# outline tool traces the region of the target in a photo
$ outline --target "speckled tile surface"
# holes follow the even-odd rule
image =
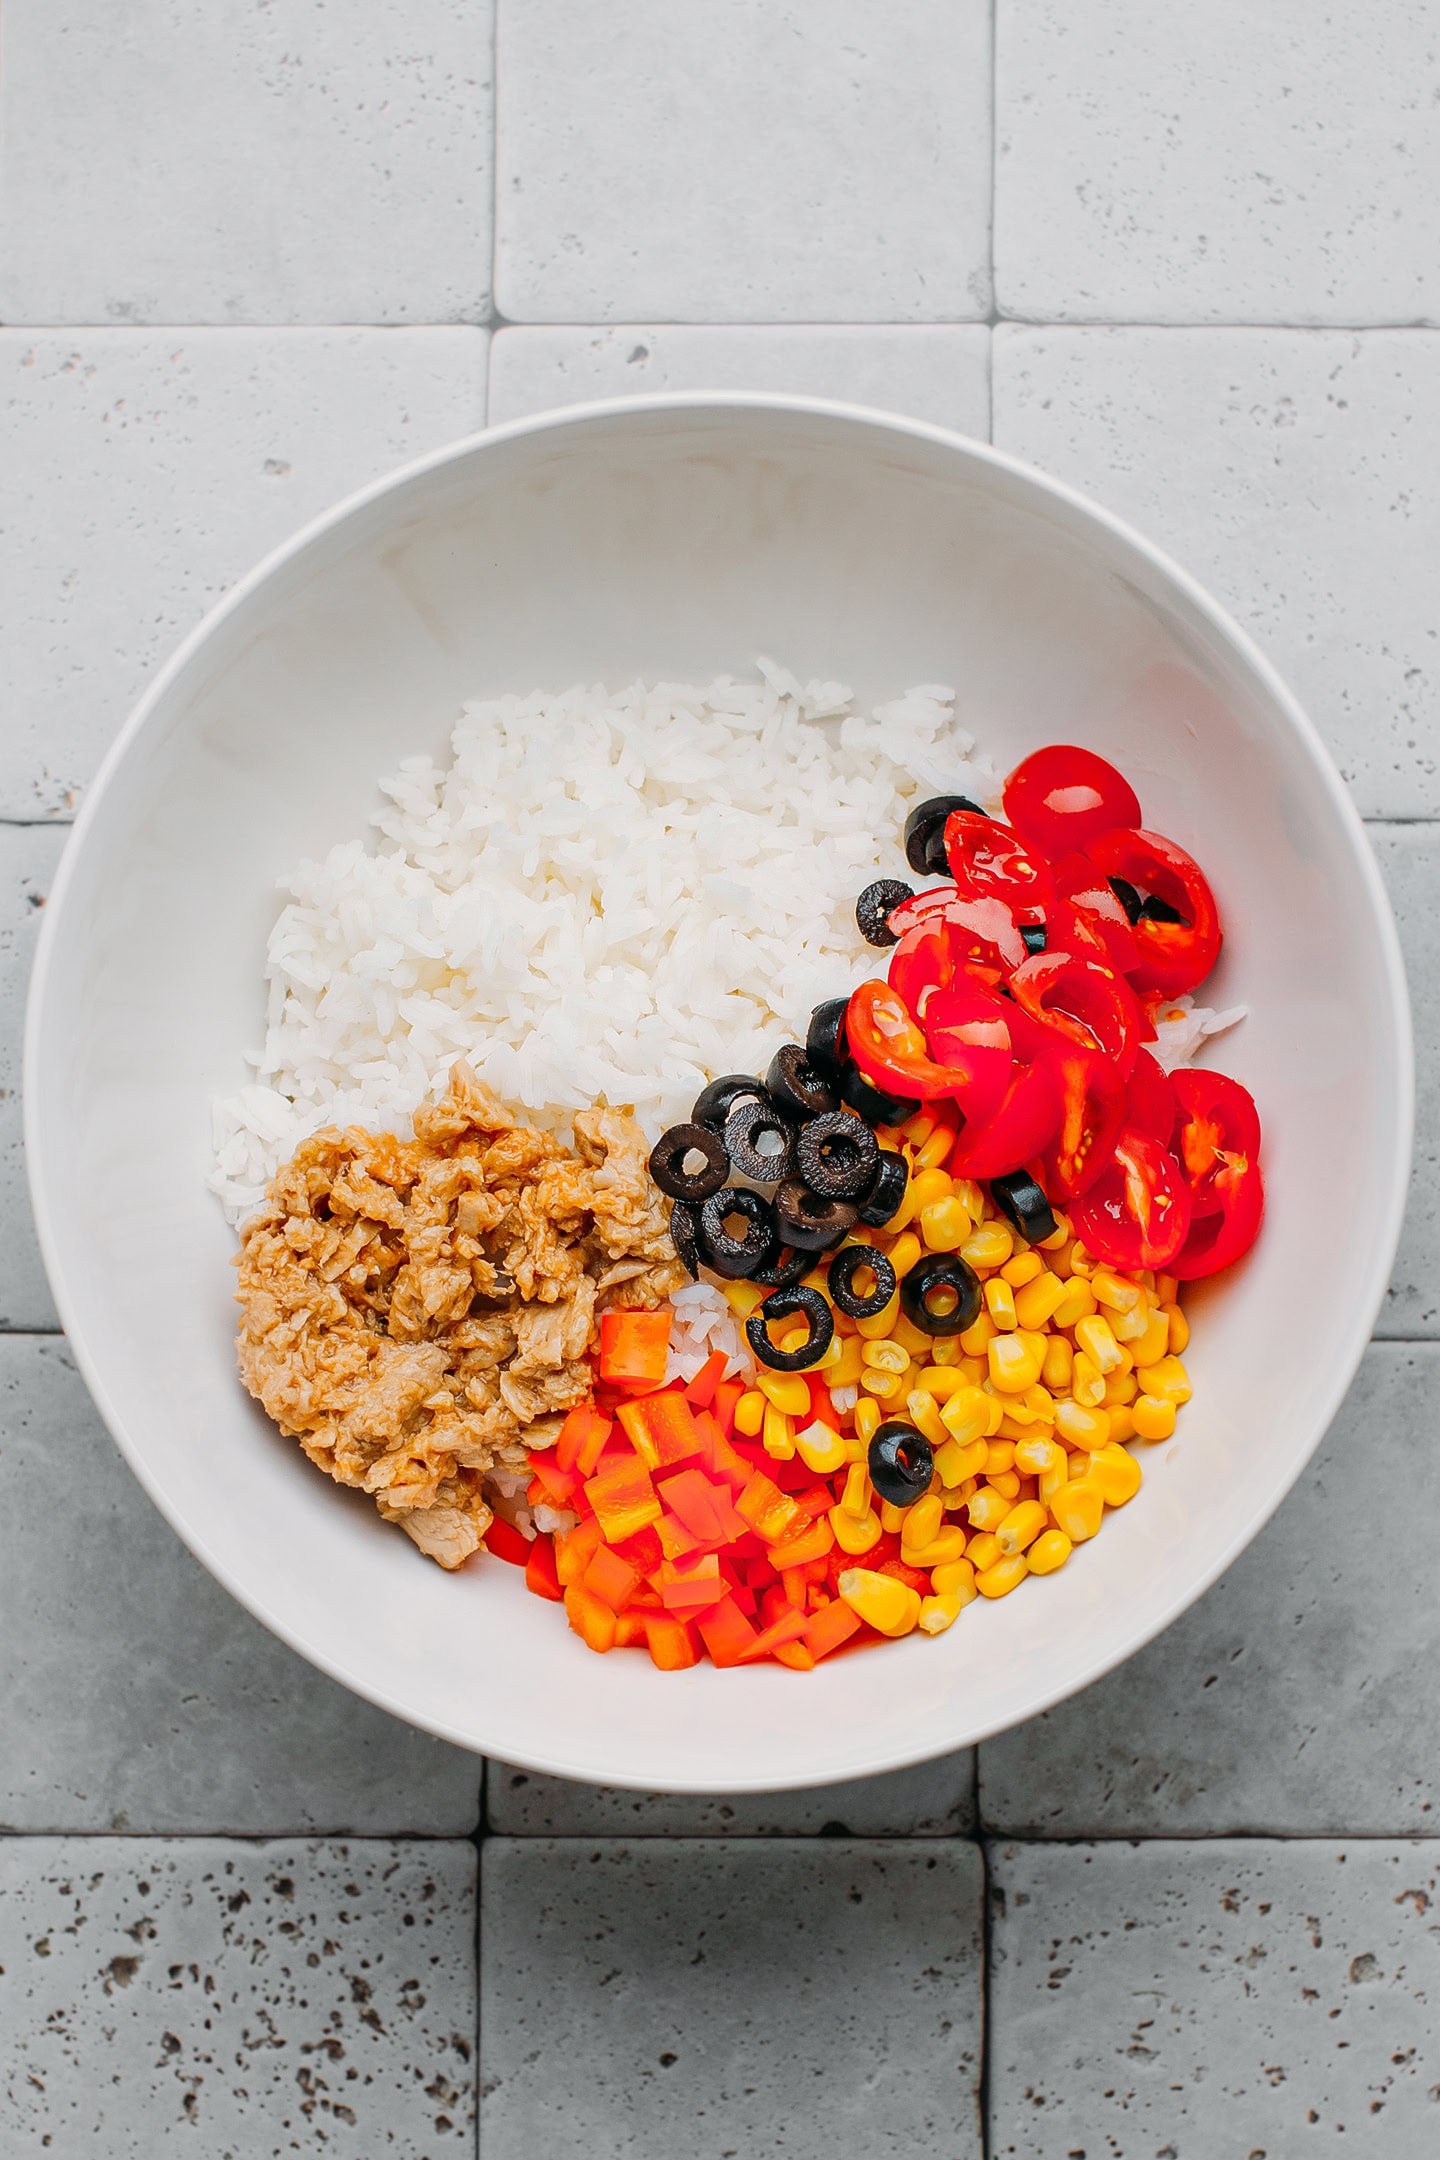
[[[490,1829],[512,1835],[553,1836],[707,1836],[741,1838],[759,1836],[944,1837],[974,1829],[974,1753],[968,1750],[915,1768],[814,1789],[767,1795],[724,1794],[708,1796],[640,1793],[591,1787],[492,1761],[486,1789],[486,1817]]]

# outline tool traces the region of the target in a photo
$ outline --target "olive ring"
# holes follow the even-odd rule
[[[981,1288],[974,1270],[955,1252],[937,1252],[920,1259],[907,1273],[900,1286],[901,1307],[906,1317],[921,1331],[938,1336],[957,1335],[973,1325],[981,1310]],[[928,1299],[946,1288],[955,1294],[955,1309],[944,1314],[932,1311]]]
[[[814,1254],[794,1248],[782,1242],[771,1257],[754,1270],[750,1280],[770,1288],[789,1289],[809,1273],[814,1263]]]
[[[859,1220],[870,1227],[882,1227],[893,1219],[905,1198],[909,1181],[909,1169],[905,1157],[897,1151],[881,1150],[873,1184],[859,1207]]]
[[[812,1366],[822,1357],[832,1341],[834,1330],[833,1318],[824,1297],[817,1291],[801,1285],[776,1291],[746,1320],[746,1338],[756,1357],[774,1370],[796,1372]],[[783,1319],[802,1313],[809,1322],[809,1335],[804,1345],[794,1351],[782,1351],[769,1339],[768,1326],[771,1321]]]
[[[896,1272],[890,1259],[871,1245],[859,1243],[843,1247],[831,1260],[827,1274],[827,1284],[831,1299],[841,1313],[856,1319],[873,1317],[882,1311],[894,1295],[897,1285]],[[853,1279],[866,1267],[875,1274],[875,1287],[868,1295],[856,1292]]]
[[[997,1207],[1013,1228],[1031,1244],[1042,1243],[1056,1232],[1058,1224],[1046,1195],[1035,1179],[1022,1169],[989,1180],[989,1191]]]
[[[753,1075],[729,1074],[710,1082],[695,1099],[691,1114],[694,1121],[717,1133],[721,1131],[732,1109],[740,1102],[747,1099],[764,1102],[765,1092],[759,1080]]]
[[[730,1163],[739,1174],[758,1183],[772,1183],[789,1177],[795,1168],[794,1133],[789,1121],[766,1100],[740,1101],[726,1119],[722,1137]],[[765,1135],[773,1135],[780,1144],[767,1152],[758,1144]]]
[[[879,1146],[870,1127],[852,1110],[836,1110],[810,1120],[802,1129],[796,1144],[797,1170],[813,1192],[826,1198],[856,1199],[872,1185],[879,1165]]]
[[[857,1209],[852,1202],[814,1194],[800,1178],[791,1178],[781,1185],[775,1197],[775,1211],[780,1235],[787,1244],[812,1253],[836,1246],[853,1227],[857,1219]]]
[[[836,1094],[821,1070],[812,1063],[803,1047],[793,1043],[782,1046],[775,1054],[766,1072],[765,1083],[769,1096],[787,1114],[796,1119],[812,1118],[833,1111],[837,1104]]]
[[[901,1420],[889,1420],[878,1427],[869,1444],[867,1465],[871,1484],[880,1499],[902,1509],[912,1505],[928,1491],[934,1474],[933,1452],[929,1442],[915,1427]]]
[[[888,947],[898,943],[898,936],[889,926],[888,917],[892,911],[914,896],[914,889],[902,880],[880,879],[867,886],[858,897],[855,910],[857,925],[865,942],[876,947]]]
[[[692,1279],[697,1279],[703,1256],[698,1237],[698,1212],[690,1202],[677,1201],[671,1210],[669,1231],[677,1256]]]
[[[725,1185],[729,1172],[729,1160],[721,1138],[700,1123],[675,1125],[665,1132],[652,1150],[648,1164],[650,1176],[662,1192],[673,1199],[699,1202]],[[686,1157],[696,1152],[704,1158],[702,1169],[687,1173],[684,1166]]]
[[[715,1271],[731,1279],[745,1279],[772,1256],[778,1242],[773,1208],[766,1198],[743,1187],[711,1194],[700,1207],[699,1240],[703,1257]],[[726,1229],[726,1219],[733,1214],[743,1217],[749,1226],[743,1238],[736,1238]]]

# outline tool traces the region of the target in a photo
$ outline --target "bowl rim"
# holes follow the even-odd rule
[[[612,420],[678,413],[754,411],[841,422],[961,454],[1049,496],[1131,549],[1208,623],[1286,719],[1305,750],[1356,857],[1379,946],[1389,1013],[1392,1153],[1373,1283],[1342,1329],[1334,1382],[1311,1440],[1261,1493],[1202,1575],[1165,1600],[1119,1647],[1096,1657],[1079,1678],[1040,1694],[1016,1715],[957,1730],[939,1746],[891,1749],[822,1776],[820,1785],[907,1768],[995,1736],[1086,1690],[1153,1640],[1203,1597],[1270,1519],[1304,1470],[1341,1407],[1371,1339],[1401,1235],[1413,1157],[1415,1104],[1413,1020],[1407,978],[1392,905],[1358,810],[1320,733],[1280,673],[1252,637],[1183,565],[1085,492],[1016,456],[953,429],[858,403],[796,394],[695,390],[577,402],[473,431],[401,464],[345,495],[266,553],[221,596],[163,662],[123,723],[87,789],[65,845],[45,908],[27,993],[22,1070],[23,1128],[29,1192],[41,1255],[67,1342],[101,1419],[145,1492],[200,1563],[259,1622],[319,1671],[400,1720],[475,1754],[486,1744],[443,1720],[419,1719],[403,1700],[305,1639],[212,1551],[204,1531],[161,1490],[87,1346],[67,1278],[47,1181],[40,1132],[42,1038],[52,956],[65,929],[73,871],[117,772],[171,690],[217,629],[277,573],[360,511],[418,479],[497,444]],[[558,1752],[538,1750],[525,1756],[522,1767],[571,1779],[588,1775]],[[815,1777],[786,1775],[731,1787],[754,1794],[808,1789]],[[679,1793],[708,1793],[711,1783],[681,1777],[663,1789]],[[606,1772],[618,1789],[654,1790],[653,1781]]]

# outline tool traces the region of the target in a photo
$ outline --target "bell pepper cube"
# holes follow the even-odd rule
[[[733,1512],[728,1491],[714,1484],[698,1469],[686,1469],[666,1478],[656,1486],[665,1506],[688,1528],[699,1543],[720,1545],[728,1540],[729,1519]]]
[[[583,1481],[579,1469],[561,1469],[554,1455],[547,1453],[541,1456],[531,1456],[528,1466],[532,1474],[526,1497],[529,1505],[543,1504],[557,1510],[570,1509]]]
[[[565,1419],[556,1442],[555,1457],[560,1469],[578,1471],[582,1478],[593,1474],[612,1429],[613,1421],[590,1404],[580,1404],[571,1409]]]
[[[580,1580],[591,1557],[602,1541],[603,1531],[598,1519],[593,1515],[555,1538],[555,1562],[558,1582],[563,1587]]]
[[[746,1390],[744,1382],[739,1380],[720,1382],[715,1391],[711,1406],[717,1424],[726,1440],[733,1438],[735,1409]]]
[[[770,1545],[794,1536],[804,1527],[805,1519],[795,1505],[763,1471],[755,1470],[736,1500],[737,1513]]]
[[[702,1543],[686,1525],[673,1515],[663,1514],[655,1527],[664,1560],[682,1559],[699,1551]]]
[[[617,1411],[618,1418],[637,1453],[651,1470],[685,1462],[701,1453],[703,1442],[690,1406],[679,1392],[667,1391],[649,1397],[620,1404]]]
[[[799,1529],[795,1535],[783,1541],[777,1541],[770,1549],[771,1564],[779,1571],[795,1569],[815,1560],[822,1560],[833,1549],[835,1542],[833,1530],[827,1516],[823,1516]]]
[[[578,1581],[568,1584],[564,1594],[564,1604],[570,1626],[592,1650],[603,1652],[614,1647],[616,1632],[616,1614],[607,1604]]]
[[[799,1671],[812,1671],[817,1661],[802,1638],[791,1642],[777,1645],[770,1653],[775,1662]]]
[[[697,1616],[696,1623],[714,1664],[722,1668],[737,1665],[757,1633],[733,1596],[726,1596]]]
[[[642,1616],[649,1654],[655,1666],[663,1672],[687,1669],[700,1662],[701,1646],[695,1627],[671,1613],[647,1613]]]
[[[672,1317],[668,1311],[612,1310],[601,1314],[599,1371],[602,1379],[614,1382],[663,1382],[668,1356]]]
[[[622,1540],[611,1541],[613,1550],[631,1567],[640,1579],[648,1578],[656,1572],[665,1556],[657,1524],[646,1524]]]
[[[710,1412],[701,1410],[694,1412],[694,1420],[701,1437],[702,1447],[696,1465],[715,1481],[723,1481],[736,1491],[742,1488],[752,1474],[756,1464],[748,1460],[731,1444]]]
[[[751,1662],[771,1654],[781,1645],[801,1639],[804,1635],[808,1624],[806,1615],[792,1607],[786,1607],[777,1618],[769,1621],[752,1643],[741,1654],[739,1662]]]
[[[857,1633],[862,1625],[858,1615],[842,1600],[837,1597],[810,1616],[805,1627],[803,1640],[812,1657],[818,1661],[835,1650]]]
[[[692,1408],[708,1408],[713,1400],[716,1389],[723,1378],[728,1359],[724,1351],[714,1351],[684,1389],[685,1398]]]
[[[531,1541],[512,1525],[499,1517],[495,1517],[486,1532],[483,1540],[486,1550],[496,1557],[512,1564],[524,1567],[528,1564]]]
[[[541,1534],[531,1544],[526,1566],[526,1585],[532,1592],[551,1601],[562,1601],[563,1595],[556,1568],[554,1545],[551,1537]]]
[[[615,1648],[648,1647],[646,1621],[649,1616],[631,1607],[616,1614]]]
[[[638,1586],[639,1579],[632,1567],[608,1545],[602,1544],[592,1556],[581,1579],[585,1587],[603,1600],[617,1613],[624,1607]]]
[[[659,1585],[662,1604],[667,1610],[688,1617],[698,1615],[727,1595],[727,1587],[721,1575],[718,1559],[711,1553],[663,1563],[659,1573]]]
[[[586,1480],[584,1489],[607,1541],[620,1542],[647,1524],[657,1522],[662,1510],[645,1464],[632,1456],[627,1460],[622,1458],[603,1463],[595,1475]]]

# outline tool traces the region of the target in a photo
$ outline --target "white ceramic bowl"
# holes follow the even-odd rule
[[[351,499],[256,569],[187,641],[128,724],[86,802],[46,913],[30,1017],[26,1080],[33,1200],[58,1306],[97,1404],[139,1478],[186,1542],[238,1599],[307,1658],[358,1692],[435,1734],[538,1769],[636,1788],[764,1790],[880,1771],[972,1742],[1053,1704],[1123,1659],[1196,1599],[1263,1524],[1311,1454],[1355,1371],[1393,1260],[1408,1169],[1412,1076],[1405,986],[1392,920],[1359,820],[1312,729],[1259,653],[1189,578],[1103,511],[1009,459],[938,430],[808,401],[710,397],[590,408],[494,431],[428,459]],[[1269,1220],[1250,1262],[1193,1298],[1192,1400],[1174,1442],[1144,1451],[1144,1489],[1059,1575],[993,1606],[977,1603],[943,1639],[905,1641],[799,1675],[779,1668],[659,1675],[641,1655],[594,1658],[504,1564],[446,1576],[281,1438],[239,1388],[232,1355],[231,1237],[205,1187],[211,1098],[243,1080],[241,1052],[262,1034],[262,952],[284,868],[364,828],[378,775],[414,751],[439,752],[467,694],[749,670],[759,651],[872,696],[948,680],[1002,767],[1045,740],[1075,739],[1114,759],[1135,782],[1150,822],[1194,851],[1213,880],[1229,935],[1215,999],[1252,1010],[1216,1055],[1259,1099],[1267,1136]]]

